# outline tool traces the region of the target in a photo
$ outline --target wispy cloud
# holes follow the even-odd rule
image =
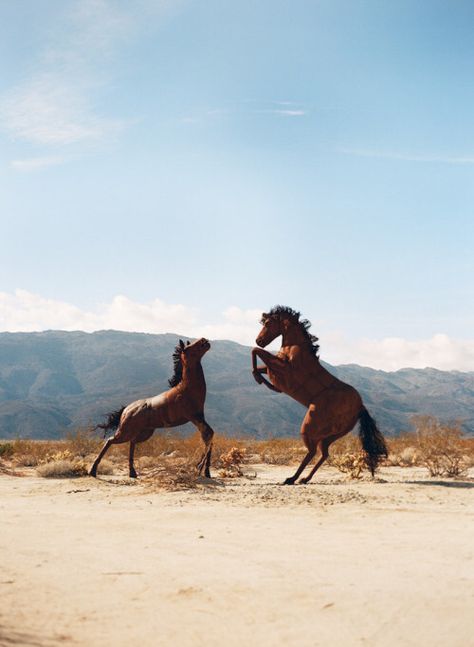
[[[124,122],[108,119],[95,114],[88,97],[87,88],[74,86],[56,74],[42,74],[11,90],[0,104],[0,123],[13,139],[19,139],[36,145],[61,146],[100,140],[106,136],[115,133],[124,126]]]
[[[307,115],[309,112],[307,108],[301,103],[293,101],[285,101],[273,101],[265,102],[258,107],[251,110],[251,112],[259,114],[268,114],[286,117],[301,117]],[[259,102],[252,102],[257,104],[257,107]]]
[[[36,171],[48,167],[57,165],[63,163],[64,159],[59,156],[49,156],[45,157],[41,157],[25,159],[13,160],[10,163],[10,165],[13,169],[24,172]]]
[[[108,84],[107,61],[117,47],[133,33],[135,21],[132,13],[127,14],[119,9],[117,5],[106,0],[82,0],[66,6],[62,19],[62,30],[56,30],[54,39],[49,39],[36,54],[34,67],[29,76],[10,88],[0,96],[0,129],[14,141],[19,141],[43,148],[63,148],[100,142],[120,132],[126,125],[126,121],[119,118],[111,118],[97,111],[96,104],[103,88]],[[13,168],[24,171],[25,165],[12,163]]]
[[[455,155],[433,155],[417,154],[380,150],[349,148],[339,147],[336,152],[348,155],[362,157],[384,159],[417,162],[453,164],[474,164],[474,155],[459,156]]]
[[[304,110],[299,109],[299,110],[295,109],[291,110],[292,109],[278,109],[271,111],[275,114],[282,115],[280,116],[297,117],[304,116],[308,113]]]
[[[0,331],[37,331],[51,329],[94,331],[108,329],[153,333],[172,332],[193,337],[205,336],[214,339],[228,339],[247,345],[254,345],[255,337],[259,329],[260,310],[230,307],[213,321],[206,320],[200,311],[182,304],[169,304],[158,298],[144,304],[134,301],[123,295],[116,296],[108,303],[102,304],[91,310],[85,310],[67,302],[43,297],[24,290],[18,290],[13,293],[0,293]],[[415,341],[402,338],[369,339],[349,340],[339,333],[329,332],[321,335],[322,358],[334,364],[355,363],[385,370],[396,370],[406,367],[424,368],[428,366],[444,370],[474,371],[474,339],[462,340],[452,338],[445,334],[437,334],[429,338]]]

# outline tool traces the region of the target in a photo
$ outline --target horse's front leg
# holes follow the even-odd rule
[[[269,388],[277,392],[282,392],[263,377],[261,373],[268,373],[269,370],[278,376],[282,376],[287,368],[287,362],[263,349],[259,348],[252,348],[252,373],[255,380],[260,384],[264,384]],[[265,362],[266,366],[261,367],[257,366],[257,357],[261,359]]]

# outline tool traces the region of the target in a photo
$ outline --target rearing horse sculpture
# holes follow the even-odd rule
[[[305,406],[307,411],[300,431],[308,451],[294,475],[284,480],[286,485],[293,485],[319,449],[321,455],[309,475],[301,479],[300,483],[308,483],[315,473],[328,457],[330,445],[353,429],[358,420],[360,424],[360,437],[367,465],[373,476],[381,457],[388,455],[384,439],[375,422],[364,406],[360,395],[355,388],[339,380],[325,369],[319,362],[317,338],[309,333],[310,321],[300,318],[300,313],[286,306],[275,306],[270,312],[261,314],[263,327],[256,339],[259,348],[252,348],[253,376],[259,384],[263,383],[272,390],[285,393]],[[283,343],[276,356],[263,349],[281,334]],[[263,361],[266,366],[257,366],[257,357]],[[267,373],[270,383],[262,375]]]
[[[106,422],[95,427],[105,429],[118,429],[114,436],[108,439],[101,450],[88,474],[95,477],[99,463],[111,445],[130,442],[129,463],[129,475],[134,479],[137,475],[133,462],[136,443],[140,443],[149,439],[157,428],[173,427],[192,422],[199,430],[205,446],[204,454],[198,464],[199,475],[204,470],[205,477],[210,477],[210,464],[214,431],[206,421],[204,415],[204,405],[206,393],[206,385],[200,360],[211,347],[207,339],[201,338],[193,343],[180,341],[173,354],[174,364],[174,375],[169,381],[170,390],[150,398],[138,400],[117,411],[110,413]]]

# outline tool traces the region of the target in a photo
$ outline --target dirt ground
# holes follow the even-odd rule
[[[0,645],[175,646],[353,646],[436,646],[465,647],[474,643],[474,474],[460,481],[432,480],[422,468],[383,468],[375,480],[350,481],[332,468],[322,469],[313,485],[282,487],[278,484],[293,471],[290,467],[252,466],[255,478],[216,479],[214,483],[203,482],[196,490],[164,492],[126,478],[108,477],[58,480],[0,475]]]

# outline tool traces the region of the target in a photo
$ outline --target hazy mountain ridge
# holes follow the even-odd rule
[[[172,375],[172,352],[178,338],[175,334],[156,335],[113,331],[102,331],[94,333],[48,331],[39,333],[0,333],[0,438],[19,437],[44,438],[60,437],[69,430],[100,421],[105,412],[138,398],[152,395],[167,389],[167,379]],[[408,429],[410,417],[415,414],[431,414],[446,420],[463,419],[465,431],[474,435],[474,373],[448,372],[431,369],[404,369],[394,372],[386,372],[351,364],[334,367],[326,364],[327,368],[341,379],[353,385],[361,392],[365,404],[377,419],[382,430],[389,435]],[[273,437],[298,435],[305,409],[284,395],[275,394],[254,382],[251,374],[249,348],[230,341],[215,341],[203,362],[208,389],[205,414],[216,431],[235,436]]]

